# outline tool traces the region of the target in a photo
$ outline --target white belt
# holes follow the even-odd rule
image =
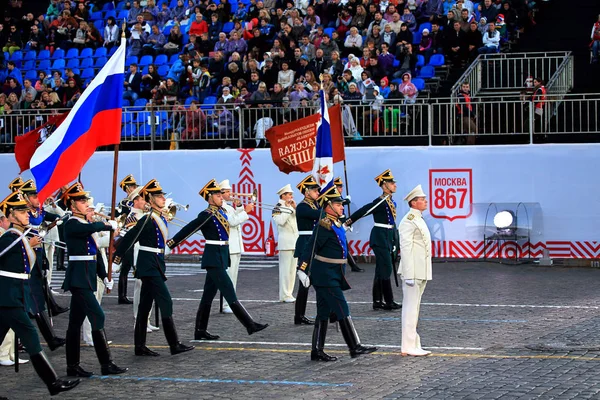
[[[70,261],[96,261],[96,256],[94,255],[78,255],[80,256],[74,255],[76,256],[69,256],[68,259]]]
[[[393,229],[393,225],[387,224],[378,223],[374,223],[374,227],[377,227],[389,229]]]
[[[149,252],[158,254],[162,254],[164,253],[164,249],[149,247],[140,245],[139,248],[139,250]]]
[[[205,240],[205,244],[213,245],[224,246],[229,244],[229,242],[227,241],[209,240]]]
[[[321,256],[319,255],[315,255],[315,259],[326,263],[337,264],[346,264],[348,260],[344,259],[334,259],[326,257]]]
[[[22,273],[16,273],[5,271],[1,271],[0,269],[0,276],[6,277],[9,278],[24,280],[28,280],[30,278],[30,274]]]
[[[301,235],[312,235],[313,231],[299,231],[298,234]]]

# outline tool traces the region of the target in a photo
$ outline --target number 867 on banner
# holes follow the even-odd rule
[[[436,218],[452,220],[469,217],[472,212],[473,197],[472,178],[472,169],[429,169],[429,176],[430,198],[429,200],[430,212],[432,216]]]

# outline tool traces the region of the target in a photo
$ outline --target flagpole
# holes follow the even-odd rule
[[[344,156],[343,164],[344,168],[344,178],[346,193],[346,198],[349,194],[349,182],[347,172],[347,168],[346,157]],[[343,119],[343,113],[342,106],[341,103],[339,108],[340,116],[340,126],[342,133],[342,140],[345,146],[344,130]],[[348,212],[348,216],[352,215],[351,214],[350,203],[347,204]]]

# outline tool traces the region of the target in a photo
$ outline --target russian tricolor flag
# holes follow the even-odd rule
[[[325,100],[324,90],[320,90],[320,117],[317,128],[314,165],[312,173],[319,184],[322,190],[327,187],[329,183],[333,182],[333,156],[330,119],[328,109]]]
[[[85,164],[98,147],[120,143],[122,111],[122,100],[125,63],[126,41],[122,39],[121,45],[89,85],[81,96],[64,121],[54,132],[35,152],[30,162],[30,169],[35,179],[39,197],[42,202],[61,187],[75,180]]]

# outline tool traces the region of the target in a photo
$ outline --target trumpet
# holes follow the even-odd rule
[[[119,229],[123,228],[125,226],[125,222],[128,215],[122,214],[115,219],[115,220]],[[104,214],[98,212],[94,212],[94,215],[108,221],[109,220],[111,220],[111,217]]]
[[[281,206],[277,204],[275,205],[262,202],[258,202],[258,194],[257,189],[253,189],[255,190],[250,194],[240,193],[232,193],[232,199],[241,201],[243,197],[244,198],[250,198],[250,202],[255,203],[256,207],[260,207],[266,210],[276,210],[283,213],[292,214],[293,211],[285,208],[281,208]]]
[[[167,199],[167,202],[164,210],[163,210],[162,214],[167,220],[171,224],[178,227],[183,227],[188,224],[188,222],[176,217],[178,210],[188,211],[189,205],[184,206],[180,204],[176,203],[171,199]],[[198,231],[193,233],[202,237],[204,236]]]
[[[33,233],[31,232],[26,235],[29,237],[37,237],[39,238],[41,243],[44,244],[50,245],[60,249],[67,250],[66,243],[45,238],[47,231],[43,230],[41,230],[37,233]],[[33,226],[35,227],[29,227],[35,229],[38,227]]]

